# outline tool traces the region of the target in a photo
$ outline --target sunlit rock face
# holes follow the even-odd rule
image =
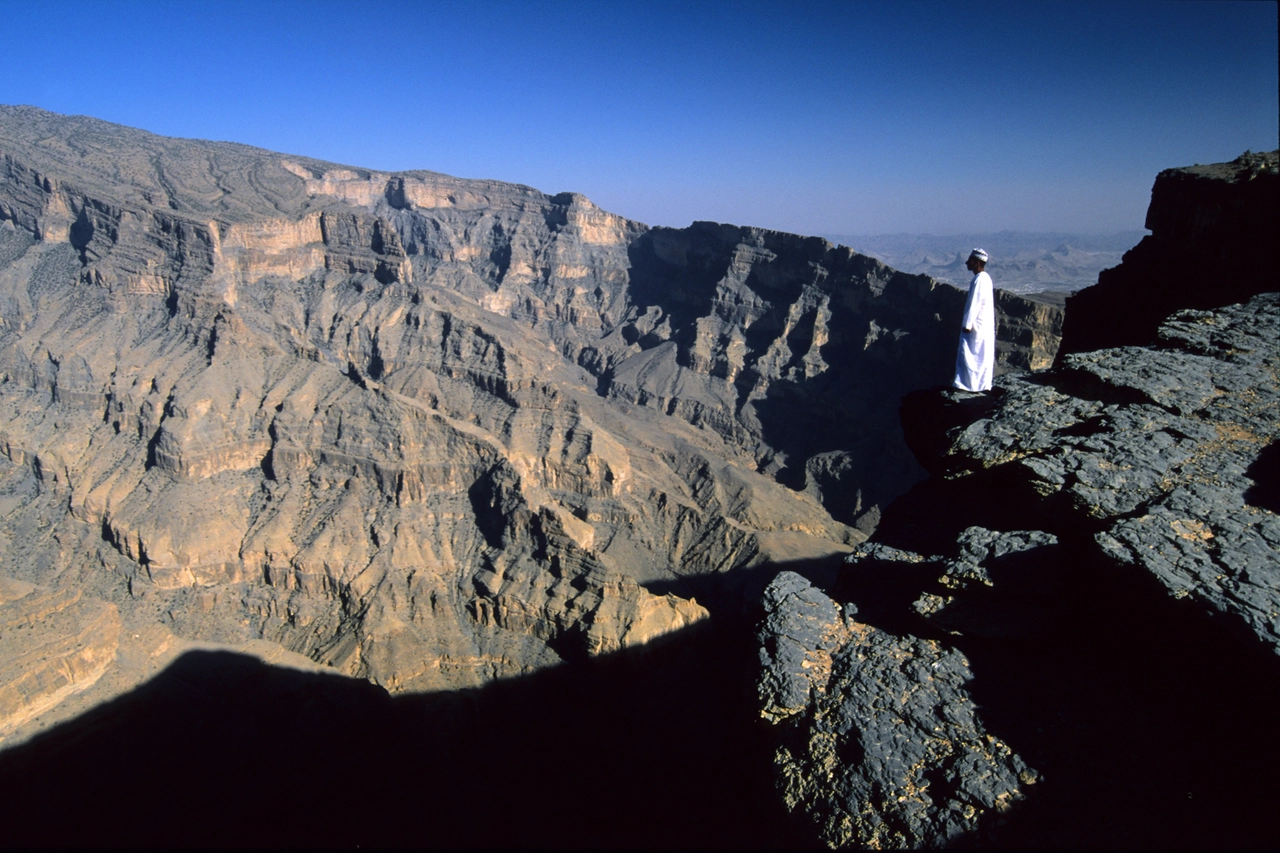
[[[0,639],[6,652],[0,665],[0,738],[73,695],[93,686],[112,664],[119,645],[120,619],[115,605],[85,597],[78,588],[66,586],[53,590],[3,577],[0,581]]]
[[[4,575],[48,589],[77,585],[115,607],[131,639],[158,622],[182,639],[226,643],[263,641],[399,691],[457,687],[643,643],[706,618],[703,605],[646,589],[685,576],[846,551],[873,529],[881,507],[923,475],[901,440],[896,407],[904,391],[949,380],[963,292],[921,276],[904,275],[819,239],[711,223],[657,230],[603,211],[582,196],[424,172],[378,173],[230,144],[179,140],[22,106],[0,108],[0,479]],[[1055,344],[1060,313],[1018,303],[1022,317],[1045,315],[1032,336],[1006,337],[1008,363],[1030,368]]]
[[[935,640],[896,635],[856,620],[857,606],[841,607],[799,575],[782,571],[764,592],[765,617],[759,629],[761,671],[757,687],[761,716],[773,726],[778,791],[787,809],[809,824],[818,839],[831,848],[896,849],[941,848],[981,831],[1025,796],[1023,791],[1039,777],[1006,743],[986,732],[965,685],[973,677],[963,654]]]

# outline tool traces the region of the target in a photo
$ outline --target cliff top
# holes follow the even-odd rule
[[[1185,175],[1233,183],[1251,179],[1262,173],[1277,174],[1280,170],[1280,150],[1265,152],[1246,151],[1231,162],[1208,164],[1202,164],[1165,170],[1160,175]]]
[[[167,137],[85,116],[65,116],[30,106],[0,105],[0,151],[36,170],[52,172],[55,179],[102,192],[127,203],[160,207],[200,218],[214,217],[231,223],[264,217],[297,216],[332,202],[333,184],[367,183],[377,185],[378,194],[393,192],[396,179],[427,185],[444,194],[457,193],[483,197],[485,204],[502,201],[562,204],[590,202],[575,194],[547,195],[531,187],[491,180],[468,180],[426,170],[391,172],[350,166],[233,143]]]

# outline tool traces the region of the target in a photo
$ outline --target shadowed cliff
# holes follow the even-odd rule
[[[644,643],[707,618],[705,606],[671,592],[684,579],[845,552],[873,529],[883,507],[923,474],[902,443],[895,404],[903,392],[946,380],[964,293],[923,276],[908,276],[820,239],[713,223],[657,230],[602,210],[580,195],[423,172],[384,173],[224,143],[169,139],[83,117],[62,117],[29,107],[0,107],[0,529],[5,620],[30,626],[0,672],[15,691],[0,707],[0,737],[101,682],[120,689],[182,643],[266,644],[398,692],[466,687]],[[1046,363],[1057,340],[1057,308],[1006,294],[1003,356],[1012,367]],[[128,677],[115,660],[148,661]]]
[[[257,657],[223,651],[188,651],[140,687],[27,741],[0,751],[0,796],[10,845],[573,847],[757,847],[801,844],[772,795],[767,754],[750,702],[753,655],[745,599],[759,592],[778,567],[766,567],[683,590],[706,600],[718,616],[639,649],[586,658],[467,690],[394,696],[362,679],[265,664]],[[831,577],[833,562],[788,565],[816,577]]]
[[[1101,272],[1097,284],[1070,295],[1060,356],[1114,346],[1155,344],[1159,325],[1177,309],[1211,309],[1243,301],[1256,294],[1275,290],[1275,236],[1280,225],[1280,152],[1245,153],[1232,162],[1168,169],[1157,175],[1144,227],[1152,232],[1124,255],[1121,265]]]

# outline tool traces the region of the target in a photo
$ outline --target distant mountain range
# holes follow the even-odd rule
[[[963,265],[972,247],[982,247],[992,256],[988,269],[997,287],[1016,292],[1074,291],[1096,283],[1099,271],[1118,265],[1124,253],[1140,241],[1147,232],[1135,230],[1103,235],[1054,232],[1024,232],[1006,231],[982,234],[939,235],[899,233],[867,236],[824,234],[825,238],[875,258],[900,271],[929,275],[937,279],[960,285],[967,283],[970,276]]]

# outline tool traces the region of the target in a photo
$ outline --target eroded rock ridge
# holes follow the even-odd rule
[[[5,497],[5,575],[43,589],[77,588],[118,612],[126,635],[158,653],[179,640],[236,644],[259,640],[398,691],[457,687],[648,641],[706,618],[704,606],[645,586],[787,558],[837,554],[863,540],[886,503],[922,474],[902,442],[893,404],[903,391],[946,379],[963,293],[922,276],[907,276],[819,239],[714,223],[657,230],[603,211],[582,196],[423,172],[381,173],[223,143],[178,140],[23,106],[0,108],[0,485]],[[1060,313],[1012,299],[1005,360],[1023,368],[1051,358]],[[91,684],[97,665],[75,664],[69,677]]]

